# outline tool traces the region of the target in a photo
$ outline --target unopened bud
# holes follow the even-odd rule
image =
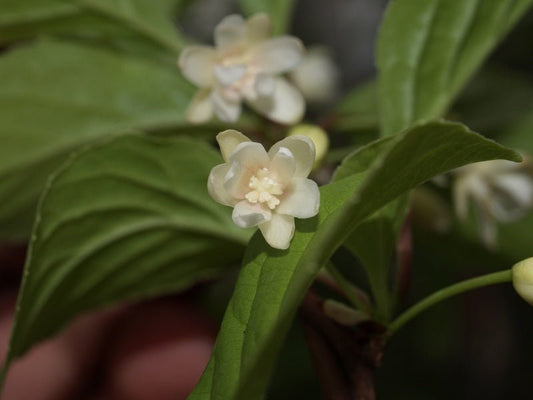
[[[329,146],[329,139],[327,133],[320,127],[315,125],[309,124],[300,124],[295,126],[289,131],[288,136],[299,135],[307,136],[312,140],[315,146],[316,154],[314,168],[318,167],[322,162],[327,153]]]
[[[512,269],[512,279],[513,285],[517,293],[527,302],[533,306],[533,257],[526,259],[521,261],[514,265]]]

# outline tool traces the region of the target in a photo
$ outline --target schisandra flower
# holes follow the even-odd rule
[[[491,160],[468,165],[455,170],[455,179],[453,185],[454,202],[458,216],[462,219],[467,218],[469,200],[472,200],[479,218],[480,235],[484,243],[489,247],[495,247],[497,239],[496,221],[504,223],[514,221],[522,217],[530,208],[533,203],[533,181],[528,169],[528,162],[516,163],[504,160]]]
[[[241,112],[241,104],[243,100],[259,113],[276,122],[287,124],[296,123],[302,118],[305,106],[303,98],[299,91],[284,78],[278,75],[289,72],[295,68],[301,60],[304,49],[302,43],[296,38],[289,36],[270,38],[271,26],[269,17],[265,14],[256,14],[246,21],[239,15],[231,15],[223,19],[215,28],[215,47],[205,46],[190,46],[185,48],[179,57],[178,64],[183,74],[187,79],[200,88],[190,105],[187,114],[188,120],[193,123],[207,122],[214,114],[222,121],[232,122],[237,120]]]
[[[315,149],[312,141],[304,136],[294,136],[288,137],[274,144],[267,153],[264,147],[259,143],[253,142],[239,131],[227,130],[218,134],[217,138],[225,163],[213,167],[208,179],[208,190],[213,199],[224,205],[234,207],[232,217],[235,224],[243,228],[258,226],[268,244],[276,249],[287,249],[295,231],[294,217],[309,218],[315,216],[318,212],[320,200],[320,193],[315,182],[307,178],[313,166],[315,155]]]

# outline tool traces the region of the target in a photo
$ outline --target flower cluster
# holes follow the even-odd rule
[[[302,118],[305,106],[303,98],[299,91],[284,78],[278,75],[293,71],[302,59],[304,48],[299,40],[288,35],[270,39],[271,25],[269,17],[265,14],[256,14],[245,21],[240,15],[231,15],[223,19],[215,28],[215,47],[203,46],[187,46],[179,57],[178,64],[183,74],[187,79],[200,88],[189,107],[187,117],[190,122],[197,123],[206,122],[215,114],[221,121],[236,121],[241,113],[241,104],[243,100],[259,113],[276,122],[287,124],[296,123]]]
[[[456,169],[453,187],[454,202],[458,216],[462,219],[466,219],[468,212],[468,204],[471,199],[479,218],[480,235],[483,241],[489,248],[496,245],[497,234],[495,221],[506,223],[516,220],[524,215],[530,208],[533,203],[533,181],[529,171],[528,162],[516,163],[504,160],[494,160],[475,163]]]
[[[315,149],[312,140],[304,136],[290,136],[273,145],[268,153],[260,143],[253,142],[240,132],[233,130],[227,130],[218,134],[217,138],[225,163],[214,167],[208,179],[208,192],[217,202],[234,208],[232,217],[235,224],[244,228],[258,226],[269,245],[282,250],[288,248],[295,229],[294,218],[309,218],[315,216],[318,212],[320,200],[320,193],[315,182],[307,178],[312,169],[315,157]]]

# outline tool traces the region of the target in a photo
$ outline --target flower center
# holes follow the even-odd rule
[[[215,67],[215,75],[219,83],[226,98],[233,101],[240,101],[245,94],[253,91],[257,76],[260,71],[257,65],[249,60],[247,56],[243,55],[234,55],[232,56],[227,56],[220,60]]]
[[[244,196],[249,202],[254,204],[259,203],[265,203],[272,210],[276,208],[280,204],[280,200],[275,196],[279,196],[283,194],[282,186],[273,178],[271,172],[266,168],[261,168],[256,174],[251,177],[248,185],[251,190]]]

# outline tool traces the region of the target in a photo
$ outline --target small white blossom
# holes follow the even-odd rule
[[[321,105],[330,101],[335,97],[338,91],[339,75],[338,69],[329,52],[326,48],[319,47],[315,47],[306,52],[301,62],[294,71],[290,72],[290,77],[297,87],[302,93],[306,101],[312,104]]]
[[[468,204],[471,199],[479,218],[481,239],[489,247],[496,246],[497,233],[495,221],[504,223],[511,222],[520,218],[528,211],[533,203],[533,180],[529,173],[525,162],[519,163],[503,160],[493,160],[491,161],[479,162],[462,167],[454,171],[455,177],[453,188],[454,201],[457,214],[462,219],[466,219],[468,212]]]
[[[307,178],[313,166],[315,155],[315,149],[312,141],[304,136],[290,136],[274,144],[268,152],[260,143],[253,142],[241,133],[234,130],[227,130],[218,134],[217,138],[225,163],[213,167],[208,179],[208,190],[213,199],[224,205],[234,207],[232,218],[236,225],[243,228],[258,226],[269,245],[282,250],[288,248],[295,229],[294,218],[311,218],[319,212],[320,194],[317,183]]]
[[[283,77],[278,75],[292,71],[300,63],[304,49],[300,41],[296,38],[289,36],[270,38],[271,26],[269,17],[265,14],[256,14],[246,21],[239,15],[231,15],[223,19],[215,28],[215,47],[203,46],[190,46],[185,48],[179,57],[178,64],[183,74],[187,79],[200,88],[187,111],[187,117],[190,122],[197,123],[207,122],[214,114],[221,120],[232,122],[237,120],[241,112],[241,104],[243,100],[258,112],[272,120],[280,123],[291,124],[298,122],[303,116],[305,106],[303,98],[299,91]]]

